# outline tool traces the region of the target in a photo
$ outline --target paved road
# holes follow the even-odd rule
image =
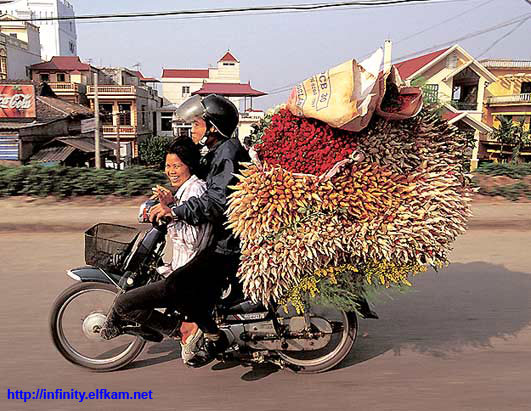
[[[64,275],[65,269],[81,264],[83,260],[82,235],[65,227],[86,223],[86,214],[73,212],[61,218],[68,220],[61,231],[51,231],[36,224],[16,233],[0,218],[0,245],[2,292],[0,303],[1,334],[0,410],[72,410],[82,406],[72,401],[36,401],[25,403],[6,400],[7,389],[92,390],[99,388],[120,391],[153,391],[153,400],[94,400],[83,403],[89,409],[220,410],[384,410],[530,410],[531,398],[531,232],[524,220],[510,223],[509,215],[531,216],[531,208],[521,205],[516,208],[496,209],[484,205],[472,229],[456,243],[452,266],[438,274],[429,273],[417,279],[415,289],[392,300],[382,300],[377,307],[381,320],[361,322],[361,334],[352,353],[338,369],[316,376],[301,376],[267,367],[254,369],[237,366],[227,369],[218,366],[195,370],[186,369],[180,362],[177,346],[172,342],[150,345],[143,355],[128,369],[106,374],[91,373],[70,365],[53,348],[47,331],[47,316],[53,300],[72,281]],[[134,211],[130,208],[113,213],[117,220]],[[11,217],[19,214],[12,208]]]

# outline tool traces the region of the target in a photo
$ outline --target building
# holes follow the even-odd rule
[[[56,97],[48,86],[41,86],[29,81],[10,81],[0,81],[0,150],[0,165],[19,165],[34,161],[51,164],[60,164],[80,166],[85,165],[93,166],[95,154],[94,141],[94,132],[81,134],[81,123],[83,119],[93,118],[94,114],[88,107],[62,100]],[[102,140],[102,156],[112,156],[113,146],[110,142]]]
[[[138,144],[142,139],[157,134],[157,110],[162,106],[162,101],[157,92],[151,85],[159,80],[145,77],[142,73],[125,68],[107,67],[97,68],[83,62],[76,56],[54,56],[50,61],[33,65],[31,69],[32,80],[39,82],[47,82],[58,96],[72,102],[85,104],[94,109],[95,90],[94,83],[94,74],[98,73],[98,96],[103,125],[103,138],[114,141],[120,138],[122,158],[130,160],[138,155]]]
[[[223,95],[232,101],[240,110],[240,124],[238,130],[239,136],[244,137],[249,134],[252,125],[265,114],[259,110],[252,110],[252,99],[266,94],[251,87],[250,83],[240,83],[240,61],[228,50],[218,61],[216,67],[211,67],[204,69],[163,69],[161,81],[162,85],[163,105],[159,110],[158,123],[159,135],[172,136],[172,126],[171,121],[174,110],[189,97],[196,94],[202,95],[215,94]],[[179,128],[182,134],[188,134],[191,126],[183,123]]]
[[[44,60],[48,60],[55,56],[77,56],[77,37],[75,20],[51,20],[49,21],[35,21],[34,24],[40,28],[41,55]],[[63,17],[75,17],[73,6],[67,0],[17,0],[0,4],[0,12],[10,14],[20,19]]]
[[[395,64],[401,77],[408,84],[423,84],[425,92],[425,97],[429,102],[441,104],[443,111],[442,116],[462,131],[474,135],[476,143],[471,156],[471,167],[474,171],[480,159],[486,158],[486,148],[485,143],[488,139],[492,128],[482,121],[486,86],[496,81],[496,76],[458,45],[454,46]]]
[[[57,96],[70,102],[88,105],[88,100],[86,96],[86,86],[93,83],[93,75],[100,71],[89,64],[82,62],[78,56],[54,56],[48,61],[32,65],[30,68],[30,75],[32,80],[37,83],[46,82],[53,89]]]
[[[481,64],[487,68],[497,77],[497,80],[488,86],[485,95],[486,99],[484,108],[483,121],[493,128],[498,128],[500,123],[499,119],[502,116],[511,118],[513,122],[516,122],[524,125],[524,129],[530,131],[531,127],[531,60],[519,60],[489,59],[487,60],[482,60]],[[501,157],[511,155],[512,153],[509,147],[504,153],[500,152],[501,148],[499,143],[494,141],[487,141],[487,158],[497,161]],[[531,147],[520,152],[521,156],[529,161],[531,160]]]
[[[144,139],[157,134],[157,113],[162,104],[162,100],[158,95],[158,91],[150,86],[156,79],[144,77],[139,71],[135,71],[124,68],[105,68],[98,68],[106,82],[99,82],[98,89],[98,95],[100,111],[103,116],[103,137],[114,142],[119,138],[122,146],[123,157],[131,156],[134,158],[138,157],[138,145]],[[94,84],[87,87],[87,96],[92,107],[94,107],[95,89]]]
[[[0,18],[0,79],[29,79],[29,67],[32,65],[41,61],[40,50],[40,37],[38,27],[25,22],[13,21],[14,17],[7,15],[2,15]]]

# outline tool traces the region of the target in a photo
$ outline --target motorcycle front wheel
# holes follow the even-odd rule
[[[146,341],[139,337],[125,334],[110,340],[104,340],[99,333],[118,291],[114,285],[94,282],[83,282],[74,284],[59,295],[53,305],[49,322],[53,343],[65,359],[79,366],[95,371],[112,371],[122,368],[134,360],[141,353]]]
[[[301,351],[278,351],[278,355],[285,361],[290,364],[295,372],[303,374],[310,374],[324,372],[338,365],[350,352],[357,336],[358,326],[356,314],[352,312],[348,313],[334,308],[311,304],[308,313],[310,317],[318,317],[324,319],[330,324],[333,331],[327,345],[317,350]],[[294,310],[291,306],[289,311]]]

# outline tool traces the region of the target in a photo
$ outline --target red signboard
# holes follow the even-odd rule
[[[0,84],[0,118],[36,118],[35,94],[34,85],[20,85],[16,84],[12,85],[6,85]]]

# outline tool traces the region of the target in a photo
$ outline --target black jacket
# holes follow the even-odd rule
[[[231,191],[227,186],[236,184],[238,180],[232,175],[239,173],[241,167],[240,163],[250,160],[247,152],[236,137],[222,140],[213,146],[205,158],[205,163],[207,191],[200,197],[192,197],[182,204],[173,208],[172,211],[176,218],[182,220],[192,225],[197,225],[209,222],[213,224],[214,252],[226,255],[234,255],[240,252],[239,240],[235,238],[231,230],[227,230],[224,225],[228,219],[224,214],[227,209],[227,198]]]

